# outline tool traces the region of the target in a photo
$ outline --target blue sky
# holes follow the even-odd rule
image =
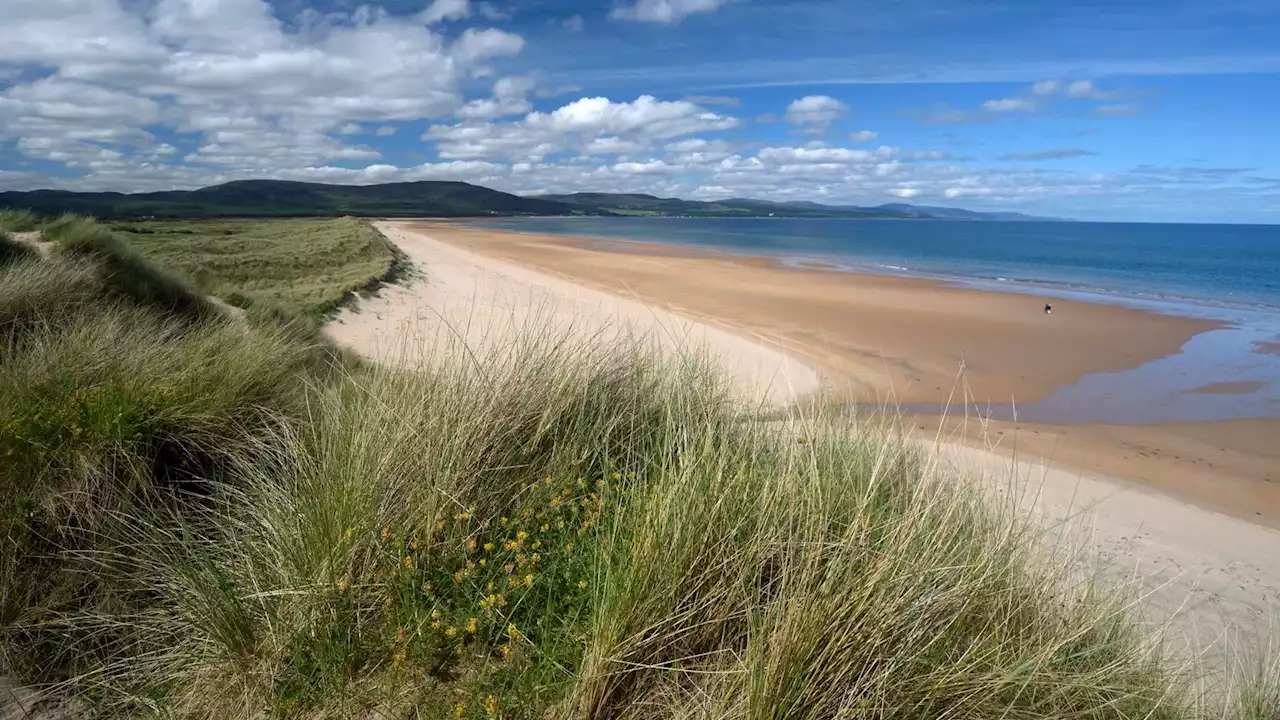
[[[514,192],[625,191],[704,199],[738,196],[859,204],[899,202],[1010,210],[1088,219],[1193,222],[1280,222],[1280,9],[1273,0],[1062,2],[975,0],[618,0],[612,3],[559,0],[385,0],[381,2],[268,0],[1,0],[7,40],[0,44],[0,190],[57,187],[131,192],[195,187],[254,176],[354,184],[425,179],[463,180]]]

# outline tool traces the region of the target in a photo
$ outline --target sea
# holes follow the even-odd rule
[[[1123,424],[1267,417],[1280,417],[1280,225],[1211,225],[1071,222],[1009,222],[760,218],[545,218],[495,219],[481,224],[494,229],[645,243],[771,258],[784,265],[937,279],[958,285],[1129,306],[1167,314],[1209,318],[1228,323],[1224,328],[1201,333],[1187,342],[1179,352],[1121,372],[1089,374],[1038,403],[1016,409],[1019,419],[1057,423],[1102,422]],[[1194,392],[1197,387],[1220,382],[1239,383],[1249,391],[1217,394]],[[992,418],[1014,415],[1014,408],[986,408]]]

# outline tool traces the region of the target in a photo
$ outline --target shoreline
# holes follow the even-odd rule
[[[958,289],[1015,294],[1054,300],[1071,300],[1137,309],[1164,315],[1205,319],[1224,324],[1236,323],[1241,316],[1280,314],[1280,305],[1228,300],[1199,296],[1130,291],[1109,287],[1085,285],[1045,278],[957,274],[829,256],[740,251],[650,240],[593,235],[589,232],[566,234],[521,229],[499,223],[489,226],[493,219],[479,218],[455,219],[406,219],[401,221],[440,223],[479,231],[568,240],[582,243],[582,247],[617,245],[617,251],[641,254],[705,256],[769,261],[778,269],[823,270],[869,276],[939,282]],[[867,222],[898,220],[927,220],[935,222],[965,222],[958,220],[935,218],[867,218]],[[599,220],[595,217],[530,216],[535,220]],[[793,220],[797,218],[749,217],[726,217],[713,220]],[[665,217],[643,218],[661,220],[695,220],[701,218]],[[833,218],[805,218],[806,221],[849,220]],[[1280,348],[1280,333],[1274,344]]]
[[[954,410],[998,404],[1024,409],[1087,377],[1117,375],[1176,354],[1193,338],[1228,327],[1225,323],[1099,303],[1056,301],[1048,323],[1041,312],[1042,299],[1017,293],[959,288],[938,280],[783,267],[763,259],[677,246],[677,253],[622,253],[599,247],[596,239],[498,231],[469,224],[406,220],[403,225],[449,244],[603,292],[635,300],[770,343],[807,360],[823,371],[824,400],[869,402],[885,407],[953,404]],[[1272,417],[1223,421],[1093,422],[1064,425],[1037,418],[1036,422],[943,416],[939,411],[915,412],[918,433],[944,431],[969,446],[989,447],[1006,456],[1017,454],[1048,458],[1056,468],[1112,478],[1255,523],[1280,528],[1280,451],[1272,440],[1280,435],[1280,419]],[[1242,394],[1176,393],[1190,402],[1240,402]],[[1207,384],[1201,378],[1187,390]]]

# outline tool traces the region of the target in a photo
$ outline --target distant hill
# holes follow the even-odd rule
[[[796,201],[780,202],[739,198],[711,201],[693,201],[642,194],[574,193],[535,196],[540,199],[566,204],[584,214],[647,216],[732,217],[867,218],[908,219],[944,219],[986,221],[1040,221],[1053,219],[1008,212],[980,212],[954,208],[919,206],[901,203],[888,204],[872,207],[825,205],[810,201]]]
[[[919,206],[901,203],[891,203],[878,206],[872,209],[906,214],[914,217],[940,219],[998,221],[1061,221],[1061,218],[1043,217],[1013,212],[983,212],[952,208],[928,206]]]
[[[510,194],[462,182],[427,181],[358,186],[266,180],[248,180],[232,182],[191,191],[172,191],[136,194],[75,192],[52,190],[0,193],[0,207],[24,208],[45,214],[72,212],[104,217],[335,216],[413,216],[468,217],[490,215],[547,215],[568,214],[571,210],[565,205]]]
[[[589,192],[523,197],[463,182],[425,181],[356,186],[269,180],[234,181],[193,191],[171,191],[133,194],[41,190],[21,192],[0,192],[0,208],[27,209],[43,214],[70,212],[107,218],[163,217],[167,218],[200,217],[397,216],[463,217],[541,215],[841,218],[948,219],[965,220],[1049,220],[1015,213],[975,212],[961,209],[919,206],[898,203],[869,207],[825,205],[808,201],[779,202],[738,198],[713,201],[695,201],[640,194],[593,193]]]
[[[582,214],[603,215],[715,217],[798,217],[845,218],[912,217],[905,214],[866,208],[825,206],[814,203],[787,203],[737,198],[713,201],[693,201],[674,198],[662,198],[643,194],[576,193],[534,196],[539,199],[567,204]]]

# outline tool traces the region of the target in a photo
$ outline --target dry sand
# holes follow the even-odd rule
[[[1057,300],[1050,333],[1034,297],[960,290],[924,281],[778,269],[757,261],[679,252],[677,256],[593,251],[579,241],[489,232],[443,223],[379,223],[379,228],[408,254],[425,276],[344,311],[328,328],[330,335],[372,357],[423,350],[423,344],[406,347],[403,338],[457,336],[483,347],[532,318],[556,330],[608,335],[622,331],[653,337],[667,347],[704,342],[750,395],[781,405],[825,386],[934,401],[951,393],[958,362],[965,359],[969,386],[989,394],[1041,395],[1088,372],[1128,367],[1171,351],[1212,323]],[[1279,451],[1274,420],[1136,427],[1084,426],[1072,428],[920,419],[922,435],[939,434],[938,461],[1011,489],[1052,524],[1067,523],[1073,543],[1085,540],[1092,560],[1105,564],[1113,575],[1133,580],[1147,597],[1144,605],[1153,623],[1174,619],[1171,629],[1197,648],[1209,647],[1229,627],[1247,640],[1271,636],[1271,619],[1280,609],[1280,532],[1238,519],[1280,519]],[[1037,461],[1053,457],[1053,468]]]
[[[778,348],[746,335],[685,318],[662,307],[561,280],[500,260],[459,249],[397,223],[380,223],[377,227],[405,253],[424,277],[404,286],[393,287],[342,312],[327,328],[329,336],[370,356],[410,364],[431,360],[434,353],[465,349],[469,353],[484,355],[509,349],[511,338],[529,327],[550,337],[573,337],[606,343],[624,338],[651,342],[669,352],[705,352],[727,371],[749,400],[784,406],[820,389],[819,376],[807,363]]]

